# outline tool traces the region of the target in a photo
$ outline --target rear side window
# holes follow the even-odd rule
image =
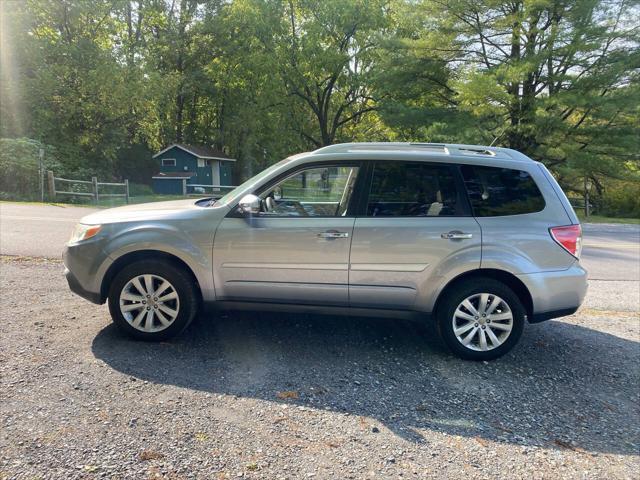
[[[535,182],[527,172],[513,169],[480,166],[462,165],[461,171],[473,210],[475,216],[479,217],[517,215],[537,212],[542,210],[545,205],[544,199]]]
[[[464,206],[456,188],[455,172],[451,166],[443,164],[431,164],[415,162],[410,162],[388,161],[390,162],[375,162],[374,166],[371,186],[367,206],[367,216],[382,217],[405,217],[456,216],[464,214]]]

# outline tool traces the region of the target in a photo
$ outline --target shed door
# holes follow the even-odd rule
[[[231,162],[225,161],[219,161],[220,169],[220,185],[227,186],[232,185],[232,166]]]

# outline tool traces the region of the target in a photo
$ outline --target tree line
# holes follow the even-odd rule
[[[238,180],[290,154],[342,141],[418,141],[490,144],[515,148],[551,167],[565,188],[579,191],[587,178],[602,195],[610,185],[639,180],[640,56],[640,4],[633,0],[204,0],[5,0],[2,4],[2,84],[0,88],[0,137],[34,139],[47,147],[63,170],[147,182],[154,167],[150,154],[173,142],[214,146],[237,158]]]

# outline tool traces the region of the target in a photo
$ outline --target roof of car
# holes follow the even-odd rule
[[[336,144],[320,148],[310,153],[311,155],[328,154],[341,154],[356,153],[361,154],[366,152],[377,153],[385,152],[440,155],[447,155],[467,157],[478,157],[525,161],[531,162],[532,160],[518,151],[506,148],[489,146],[456,144],[436,143],[390,142],[366,142],[361,143],[348,143]]]

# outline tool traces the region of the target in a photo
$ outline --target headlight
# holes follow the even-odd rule
[[[77,224],[72,233],[69,243],[74,243],[89,239],[96,235],[100,231],[102,227],[101,225],[93,225]]]

